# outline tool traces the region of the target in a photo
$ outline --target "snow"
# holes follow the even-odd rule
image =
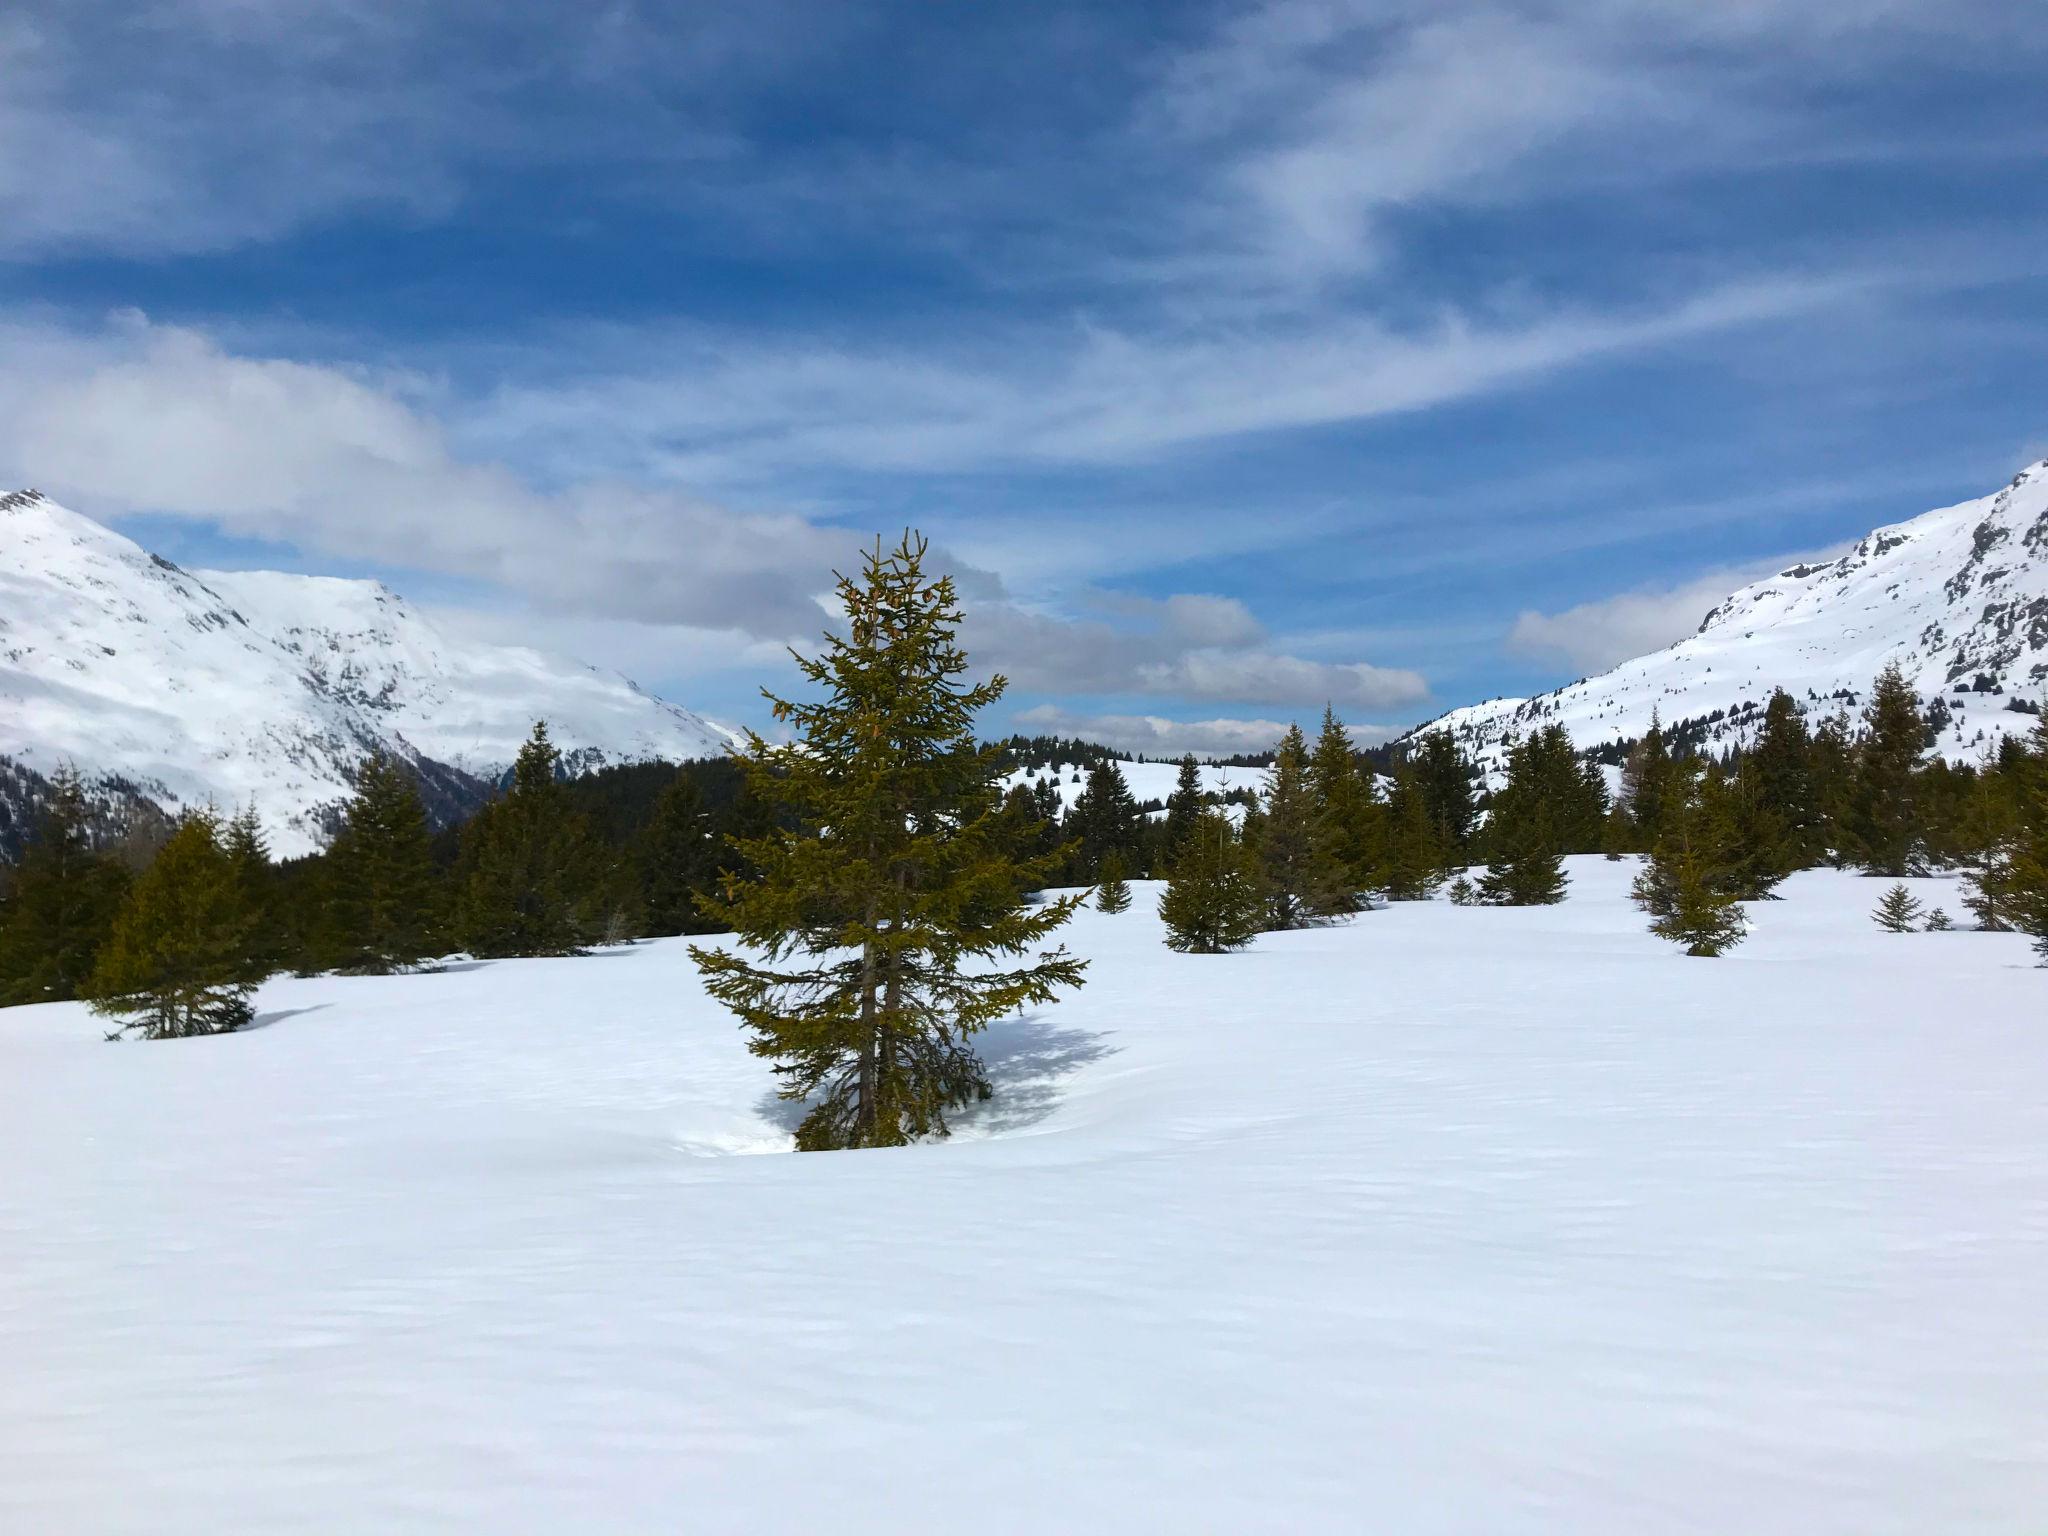
[[[638,689],[622,677],[527,649],[459,642],[380,583],[264,572],[189,572],[151,557],[129,540],[32,492],[0,496],[0,751],[46,774],[68,764],[91,776],[118,774],[139,781],[169,805],[256,806],[280,857],[307,852],[319,845],[317,811],[348,796],[352,767],[374,746],[428,757],[486,779],[508,767],[536,718],[547,718],[556,743],[579,770],[610,762],[705,757],[728,750],[732,733]]]
[[[1656,710],[1667,725],[1752,705],[1755,710],[1709,733],[1718,744],[1751,740],[1773,687],[1784,687],[1803,703],[1813,721],[1835,712],[1845,692],[1862,699],[1879,670],[1895,660],[1925,698],[1943,697],[1955,716],[1937,748],[1954,762],[1974,761],[1994,750],[2001,736],[2027,734],[2037,717],[2007,708],[2014,698],[2037,706],[2048,700],[2048,461],[2042,461],[1997,493],[1875,530],[1837,560],[1798,566],[1737,592],[1708,614],[1697,633],[1677,644],[1535,699],[1498,699],[1452,711],[1420,730],[1450,730],[1490,769],[1499,769],[1511,737],[1553,723],[1564,725],[1581,749],[1641,737]]]
[[[1134,799],[1140,804],[1152,801],[1165,802],[1174,792],[1180,765],[1118,759],[1115,763]],[[1001,781],[1004,790],[1021,783],[1028,787],[1050,776],[1059,794],[1063,817],[1085,790],[1089,765],[1064,763],[1014,770]],[[1234,790],[1261,792],[1267,772],[1263,768],[1216,764],[1197,764],[1203,792],[1218,795]]]
[[[1693,961],[1648,935],[1624,895],[1631,865],[1574,859],[1572,899],[1548,910],[1397,905],[1336,929],[1269,936],[1235,957],[1180,957],[1163,948],[1148,886],[1125,915],[1080,914],[1071,941],[1094,965],[1080,993],[986,1036],[1000,1095],[949,1144],[853,1154],[771,1155],[790,1120],[729,1018],[704,1000],[681,942],[391,979],[279,979],[262,991],[260,1028],[217,1040],[114,1044],[73,1004],[0,1013],[0,1529],[25,1532],[1236,1531],[1891,1533],[2037,1531],[2048,1500],[2048,1163],[2048,977],[2016,935],[1884,935],[1867,918],[1885,883],[1825,871],[1796,876],[1731,958]],[[1916,894],[1960,916],[1953,881],[1927,880]]]

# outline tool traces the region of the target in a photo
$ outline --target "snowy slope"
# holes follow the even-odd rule
[[[521,648],[458,643],[380,583],[268,573],[186,572],[91,521],[30,492],[0,496],[0,752],[46,774],[67,761],[89,775],[121,774],[152,788],[168,804],[256,805],[281,855],[317,846],[320,812],[347,795],[350,767],[376,745],[487,779],[508,766],[535,718],[545,717],[574,769],[652,758],[679,760],[723,752],[732,740],[724,729],[645,693],[622,677]]]
[[[1143,804],[1149,801],[1165,802],[1174,790],[1179,771],[1178,764],[1116,760],[1116,765],[1136,802]],[[1028,787],[1041,780],[1050,778],[1059,794],[1063,816],[1085,790],[1089,767],[1071,763],[1013,770],[1001,780],[1004,791],[1020,783]],[[1232,790],[1260,791],[1267,772],[1262,768],[1212,764],[1199,764],[1200,781],[1204,792],[1219,795]]]
[[[1957,761],[1977,758],[2003,734],[2024,734],[2035,717],[2006,709],[2013,697],[2038,705],[2048,694],[2048,460],[1991,495],[1873,531],[1836,562],[1795,567],[1737,592],[1709,613],[1696,634],[1669,648],[1531,700],[1501,699],[1453,711],[1419,731],[1449,730],[1491,766],[1511,737],[1551,723],[1564,724],[1581,749],[1641,736],[1655,709],[1667,726],[1726,713],[1704,733],[1713,742],[1748,739],[1773,686],[1784,686],[1816,715],[1831,713],[1851,695],[1861,698],[1883,665],[1897,660],[1927,700],[1943,699],[1950,716],[1939,747]]]
[[[1148,885],[1125,915],[1080,914],[1071,942],[1093,965],[1085,990],[985,1037],[999,1092],[953,1144],[851,1154],[773,1155],[789,1141],[767,1069],[703,992],[681,942],[402,978],[276,980],[261,995],[263,1027],[224,1039],[109,1045],[76,1005],[0,1011],[0,1530],[84,1536],[331,1532],[1376,1532],[1561,1536],[1912,1536],[2039,1532],[2048,1497],[2048,1162],[2048,980],[2018,935],[1883,935],[1867,919],[1877,885],[1829,870],[1797,875],[1730,959],[1693,961],[1648,935],[1624,895],[1632,866],[1583,859],[1564,906],[1511,910],[1406,903],[1330,930],[1265,936],[1238,957],[1178,957],[1163,947]],[[1926,880],[1917,893],[1958,912],[1952,882]]]

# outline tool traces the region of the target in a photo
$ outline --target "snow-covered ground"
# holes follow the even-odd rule
[[[1141,804],[1152,801],[1165,802],[1175,789],[1179,771],[1178,764],[1117,760],[1115,764],[1135,800]],[[1049,777],[1059,793],[1063,815],[1085,791],[1089,767],[1070,763],[1013,770],[1001,780],[1004,789],[1020,783],[1029,786]],[[1267,772],[1261,768],[1206,763],[1197,765],[1203,792],[1218,795],[1234,790],[1261,791]]]
[[[1648,935],[1623,897],[1629,867],[1589,859],[1561,908],[1505,911],[1398,905],[1335,930],[1270,936],[1236,957],[1179,957],[1162,948],[1148,890],[1124,916],[1081,915],[1072,938],[1095,964],[1084,992],[986,1037],[1001,1093],[951,1144],[849,1155],[768,1155],[787,1143],[765,1068],[700,992],[681,942],[408,978],[279,980],[262,992],[262,1027],[231,1038],[113,1045],[72,1005],[0,1012],[0,1528],[8,1532],[1223,1531],[1876,1533],[2039,1532],[2048,1502],[2048,974],[2013,935],[1885,935],[1867,920],[1881,883],[1823,872],[1797,877],[1732,958],[1691,961]],[[1958,913],[1947,881],[1921,892]]]

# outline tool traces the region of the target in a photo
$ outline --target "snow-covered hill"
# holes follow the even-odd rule
[[[1835,562],[1797,566],[1735,593],[1708,614],[1696,634],[1675,645],[1534,699],[1501,699],[1453,711],[1418,731],[1448,730],[1491,767],[1512,737],[1551,723],[1563,724],[1582,749],[1640,737],[1656,710],[1667,727],[1696,722],[1704,739],[1717,743],[1748,738],[1774,686],[1783,686],[1819,714],[1861,697],[1884,664],[1897,661],[1925,698],[1946,712],[1939,748],[1954,760],[1976,759],[2001,736],[2031,730],[2035,716],[2008,708],[2014,699],[2037,707],[2048,693],[2048,460],[2026,469],[1998,493],[1875,530]]]
[[[728,1533],[1363,1532],[1556,1536],[1950,1536],[2041,1531],[2047,1500],[2048,1059],[2039,1032],[2048,986],[2021,934],[1882,934],[1867,917],[1880,883],[1827,869],[1795,875],[1729,959],[1698,961],[1649,934],[1627,895],[1633,864],[1573,858],[1569,901],[1511,910],[1406,902],[1331,929],[1267,934],[1239,956],[1179,956],[1165,948],[1151,884],[1117,917],[1084,910],[1061,936],[1090,965],[1085,986],[979,1037],[996,1089],[946,1145],[786,1156],[794,1114],[677,941],[414,976],[277,978],[260,991],[258,1028],[228,1037],[114,1045],[78,1003],[0,1012],[0,1532],[120,1533]],[[1914,893],[1960,916],[1955,881],[1932,879]]]
[[[0,753],[45,774],[69,762],[89,777],[124,776],[171,807],[202,802],[258,808],[279,855],[309,851],[321,841],[322,813],[348,794],[348,770],[379,745],[419,764],[443,791],[502,772],[537,718],[546,719],[571,768],[584,772],[611,762],[702,757],[725,752],[733,738],[725,729],[646,693],[621,676],[527,649],[458,641],[380,583],[273,573],[186,571],[32,491],[0,495]]]

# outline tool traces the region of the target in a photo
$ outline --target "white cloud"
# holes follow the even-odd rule
[[[609,479],[541,491],[503,463],[461,458],[431,405],[449,406],[427,382],[290,360],[236,355],[200,332],[127,315],[95,335],[18,325],[0,334],[17,366],[0,377],[0,469],[99,516],[148,511],[197,519],[235,535],[288,544],[309,554],[479,579],[521,599],[554,629],[587,637],[612,664],[635,672],[662,649],[659,633],[685,629],[740,637],[711,648],[729,666],[765,644],[812,640],[831,618],[819,599],[869,535],[787,514],[737,512],[692,496]],[[1027,690],[1129,694],[1276,705],[1404,706],[1428,695],[1419,674],[1357,662],[1307,660],[1278,651],[1242,600],[1203,592],[1145,596],[1084,590],[1079,617],[1031,610],[1006,594],[999,576],[948,557],[969,596],[966,643],[978,666],[1007,671]]]

